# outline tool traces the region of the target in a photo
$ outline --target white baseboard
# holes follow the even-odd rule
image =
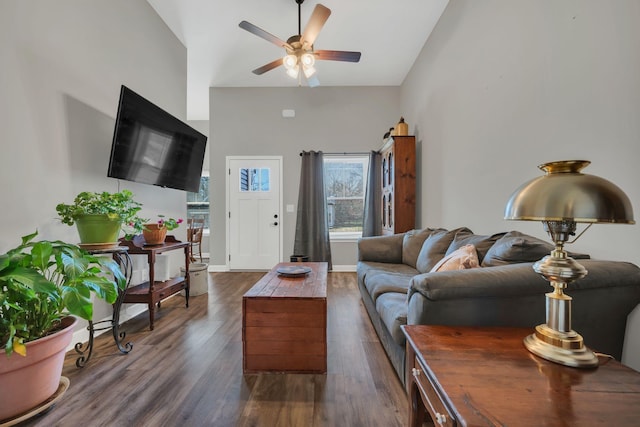
[[[332,270],[334,272],[355,272],[357,271],[356,267],[358,266],[354,265],[333,265]]]
[[[333,265],[332,272],[356,272],[356,265]],[[232,271],[225,265],[209,265],[208,272],[227,272]]]

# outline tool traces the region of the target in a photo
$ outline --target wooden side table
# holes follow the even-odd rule
[[[174,236],[166,236],[165,243],[158,245],[147,245],[142,235],[138,235],[131,240],[120,239],[120,244],[128,247],[128,253],[132,255],[146,255],[149,266],[149,280],[140,284],[128,287],[123,300],[124,303],[143,303],[148,305],[149,315],[150,330],[154,330],[154,323],[156,307],[160,307],[161,300],[166,298],[182,290],[185,290],[185,303],[187,308],[189,301],[189,264],[190,260],[189,255],[189,243],[176,240]],[[184,251],[185,265],[185,275],[176,277],[165,281],[155,281],[155,263],[157,255],[166,252],[181,249]]]
[[[411,325],[402,327],[407,339],[407,389],[409,400],[409,426],[420,426],[428,413],[436,426],[589,426],[598,425],[617,426],[637,426],[640,419],[640,373],[613,360],[594,369],[582,369],[563,366],[540,358],[527,351],[522,341],[532,330],[525,328],[494,328]]]

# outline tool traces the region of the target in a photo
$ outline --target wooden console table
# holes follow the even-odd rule
[[[409,426],[420,426],[428,413],[436,426],[587,426],[600,425],[615,426],[637,426],[640,419],[640,373],[613,360],[594,369],[582,369],[563,366],[535,356],[524,347],[522,339],[531,333],[531,328],[485,328],[412,325],[402,327],[407,339],[407,367],[406,380],[410,411]]]
[[[148,305],[149,315],[150,330],[154,330],[154,322],[156,307],[160,307],[161,300],[185,289],[185,297],[186,307],[188,307],[190,286],[189,281],[189,243],[176,240],[174,236],[167,236],[164,243],[159,245],[146,245],[143,236],[139,235],[130,240],[120,239],[120,245],[127,246],[129,255],[146,255],[148,260],[149,268],[149,280],[137,285],[128,288],[124,297],[123,303],[144,303]],[[155,267],[156,255],[178,249],[183,249],[185,258],[185,275],[176,277],[165,281],[155,281]]]
[[[281,263],[277,265],[250,289],[243,295],[243,318],[242,322],[243,352],[243,373],[270,372],[325,373],[327,368],[326,313],[326,284],[328,267],[326,262],[306,262],[304,263]],[[307,266],[312,271],[302,277],[286,277],[278,274],[277,268],[288,266]]]

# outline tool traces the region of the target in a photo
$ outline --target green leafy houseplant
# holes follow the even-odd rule
[[[91,192],[82,192],[77,195],[72,204],[67,204],[61,203],[56,206],[56,210],[62,222],[70,226],[77,222],[79,218],[85,215],[104,215],[112,220],[119,220],[124,227],[125,225],[127,232],[127,238],[131,238],[132,235],[140,233],[148,219],[139,218],[137,214],[141,210],[142,204],[133,199],[133,193],[127,189],[116,193],[103,192],[99,193]]]
[[[26,352],[25,343],[47,335],[56,329],[62,319],[70,314],[88,320],[92,320],[93,312],[92,293],[109,303],[114,303],[118,295],[118,289],[124,289],[127,281],[117,263],[113,260],[92,255],[77,246],[60,241],[32,241],[38,235],[35,233],[22,237],[22,244],[0,256],[0,347],[4,347],[5,353],[10,356],[13,352],[24,355]]]

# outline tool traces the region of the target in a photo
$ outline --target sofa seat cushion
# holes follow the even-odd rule
[[[376,310],[387,329],[390,333],[394,341],[399,345],[404,346],[405,344],[405,337],[401,329],[401,326],[407,323],[407,307],[406,295],[403,293],[389,292],[379,296],[376,301]]]
[[[389,292],[400,293],[405,296],[407,294],[411,280],[415,275],[415,273],[387,272],[383,271],[370,271],[365,278],[364,283],[366,289],[373,301],[376,301],[379,296]]]

